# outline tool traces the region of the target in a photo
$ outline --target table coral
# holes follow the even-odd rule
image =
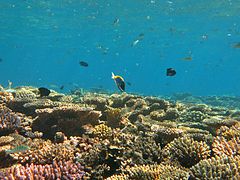
[[[181,137],[183,138],[179,138],[175,139],[164,147],[162,151],[163,151],[163,154],[166,159],[170,159],[172,161],[176,160],[184,167],[190,167],[194,165],[203,159],[207,159],[210,155],[210,149],[208,145],[204,142],[200,141],[201,142],[196,141],[193,139],[189,137]]]
[[[85,173],[82,166],[78,163],[74,163],[70,161],[65,162],[59,161],[55,161],[51,164],[41,165],[37,165],[33,164],[22,166],[24,165],[20,165],[14,166],[8,169],[3,172],[0,172],[0,178],[3,179],[30,179],[28,180],[41,179],[53,180],[60,179],[82,179]]]
[[[215,179],[228,180],[233,179],[231,180],[236,180],[240,179],[240,156],[233,157],[221,156],[217,156],[209,159],[206,159],[201,161],[197,164],[191,168],[191,173],[190,180],[211,180]]]
[[[62,131],[65,135],[69,136],[80,135],[83,133],[82,130],[82,126],[86,124],[88,124],[95,125],[99,123],[99,117],[101,116],[101,112],[93,110],[93,108],[83,107],[75,105],[76,106],[63,106],[51,108],[40,109],[36,110],[37,115],[38,113],[38,118],[34,121],[33,125],[33,129],[36,130],[43,132],[45,137],[52,139],[57,131]]]

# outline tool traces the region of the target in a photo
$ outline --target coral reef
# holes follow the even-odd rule
[[[191,173],[190,180],[200,179],[204,180],[221,179],[240,179],[240,156],[233,157],[223,156],[217,156],[209,159],[203,160],[191,168]]]
[[[210,98],[194,97],[189,94],[180,94],[173,97],[153,97],[136,95],[124,93],[116,94],[109,94],[89,92],[84,90],[76,91],[69,95],[65,95],[52,90],[48,96],[40,97],[38,88],[25,86],[12,89],[11,87],[6,90],[0,87],[0,166],[0,179],[6,178],[19,179],[23,178],[48,179],[158,179],[239,179],[240,143],[240,111],[236,109],[229,109],[225,107],[210,106],[202,103],[209,101],[213,102],[226,101],[222,103],[237,101],[237,98],[222,97],[218,99],[214,97]],[[182,98],[183,102],[176,102],[177,98]]]
[[[175,139],[173,141],[166,145],[163,149],[163,154],[164,158],[169,159],[172,161],[177,160],[182,166],[187,167],[187,168],[192,166],[199,162],[200,160],[207,159],[209,156],[210,158],[210,148],[206,143],[201,141],[201,142],[196,141],[191,138],[187,137],[183,137]]]

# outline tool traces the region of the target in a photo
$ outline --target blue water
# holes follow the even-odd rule
[[[213,0],[209,1],[203,0],[196,1],[188,0],[174,0],[170,1],[160,0],[49,0],[1,0],[0,5],[0,59],[0,84],[6,86],[9,80],[13,82],[13,86],[26,85],[51,87],[57,90],[59,86],[64,85],[64,91],[68,92],[75,87],[87,89],[97,87],[103,88],[114,92],[118,91],[111,77],[111,72],[123,76],[126,81],[132,85],[127,87],[125,91],[150,95],[161,95],[179,92],[189,92],[195,95],[240,95],[240,49],[231,47],[236,43],[240,42],[240,0]],[[170,77],[165,75],[168,67],[174,68],[177,72],[176,76]],[[145,36],[135,46],[131,46],[142,32]],[[88,62],[90,67],[83,67],[78,64],[82,60]],[[181,59],[192,56],[191,61]]]

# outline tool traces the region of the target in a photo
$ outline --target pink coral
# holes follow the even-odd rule
[[[78,163],[74,163],[70,161],[66,162],[58,161],[60,162],[53,162],[52,164],[48,165],[36,165],[32,164],[24,166],[20,165],[7,169],[5,172],[0,172],[0,179],[27,179],[31,180],[38,179],[48,179],[46,180],[64,179],[69,180],[82,179],[85,173],[82,166]]]

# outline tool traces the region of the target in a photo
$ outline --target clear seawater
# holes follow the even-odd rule
[[[186,92],[196,95],[240,95],[240,49],[232,47],[240,41],[240,0],[234,0],[147,0],[0,0],[0,59],[0,84],[7,86],[9,80],[13,82],[13,86],[27,85],[48,87],[61,91],[57,88],[64,85],[63,93],[77,87],[86,89],[95,88],[102,88],[114,92],[118,91],[111,77],[111,72],[121,76],[132,85],[127,85],[126,90],[128,92],[150,95],[162,95],[180,92]],[[166,69],[171,67],[178,71],[175,77],[166,76]],[[141,33],[145,36],[135,46],[131,46]],[[79,61],[88,61],[89,67],[79,66]],[[191,56],[191,61],[182,59]]]

